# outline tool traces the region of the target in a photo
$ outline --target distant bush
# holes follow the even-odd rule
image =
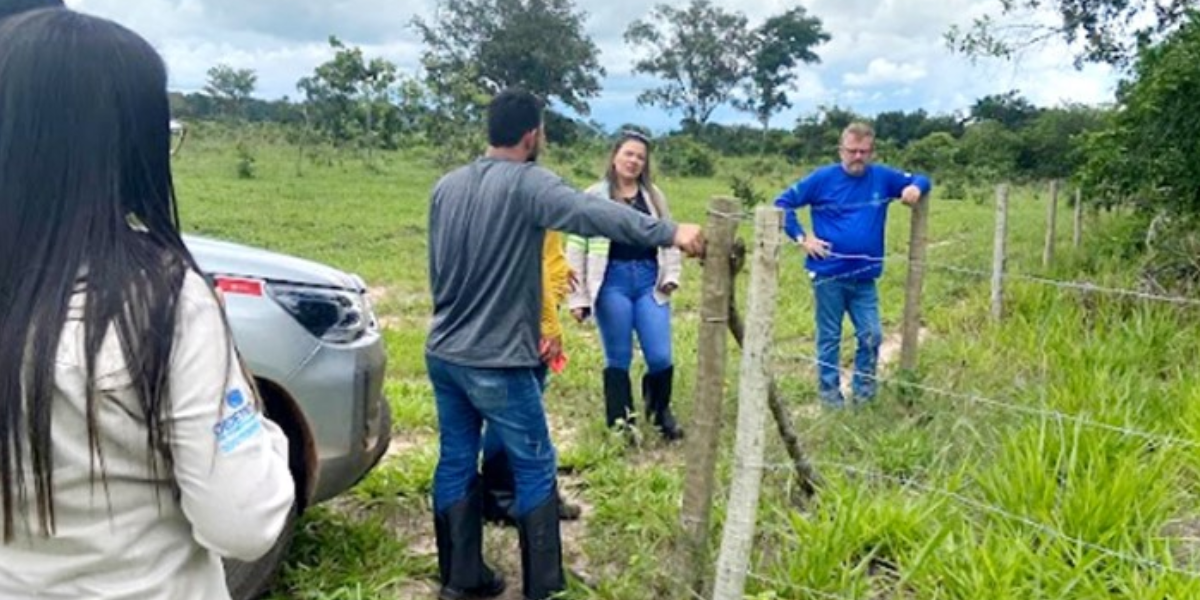
[[[937,195],[939,199],[960,201],[968,199],[968,192],[965,184],[962,179],[947,179],[939,184],[937,188]]]
[[[712,177],[716,171],[716,155],[712,150],[688,136],[676,136],[663,141],[657,154],[659,167],[665,172],[672,175],[688,177]]]
[[[236,170],[237,176],[241,179],[254,179],[256,170],[255,167],[256,159],[250,146],[243,142],[239,142],[236,146],[236,153],[237,157]]]

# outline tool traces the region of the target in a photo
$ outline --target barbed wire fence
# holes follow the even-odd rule
[[[688,473],[682,518],[685,535],[679,566],[672,576],[688,599],[742,600],[748,583],[809,598],[855,598],[760,572],[751,566],[763,474],[786,471],[799,490],[798,508],[819,493],[825,473],[837,473],[884,482],[910,492],[937,496],[979,513],[997,517],[1080,548],[1147,569],[1200,579],[1200,573],[1147,555],[1121,550],[1071,535],[1047,523],[1011,511],[957,489],[950,489],[912,477],[901,477],[863,466],[806,455],[799,435],[771,373],[774,361],[789,360],[836,368],[809,354],[770,352],[782,222],[781,213],[767,208],[758,209],[746,321],[739,316],[733,292],[734,279],[746,260],[732,241],[738,223],[750,219],[731,199],[715,199],[709,210],[709,232],[723,231],[705,266],[705,298],[709,308],[701,312],[701,377],[696,384],[697,406],[693,409],[705,423],[688,441]],[[916,368],[921,292],[927,270],[991,280],[992,318],[1002,320],[1006,284],[1013,282],[1041,286],[1065,293],[1108,296],[1178,307],[1200,307],[1200,299],[1085,281],[1061,280],[1038,274],[1012,272],[1007,269],[1007,185],[996,189],[997,207],[995,243],[991,268],[927,260],[927,198],[915,207],[908,254],[877,256],[829,253],[830,257],[865,264],[845,274],[813,281],[814,286],[861,275],[886,263],[908,264],[900,376],[850,372],[881,384],[1025,418],[1112,434],[1154,446],[1196,450],[1199,442],[1116,419],[1063,411],[1052,406],[926,384],[904,374]],[[727,327],[742,348],[738,417],[731,481],[726,488],[715,477],[721,433],[720,400],[724,395],[724,363],[726,347],[722,340]],[[719,557],[712,561],[707,536],[714,497],[723,486],[728,498]],[[791,461],[765,461],[765,416],[769,407]],[[1053,265],[1058,184],[1052,185],[1043,268]],[[1073,246],[1081,245],[1082,204],[1078,190],[1075,195]],[[719,285],[727,287],[712,303],[709,292]],[[727,312],[718,311],[717,302],[728,304]],[[710,579],[707,570],[715,564],[715,575]],[[700,405],[699,399],[708,398],[707,408]],[[694,460],[702,452],[709,457]]]

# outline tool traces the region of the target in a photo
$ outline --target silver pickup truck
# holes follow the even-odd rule
[[[186,244],[213,285],[222,292],[235,342],[262,395],[267,414],[283,428],[291,441],[290,466],[297,485],[294,519],[309,505],[332,497],[350,488],[378,462],[389,443],[391,414],[383,393],[386,355],[381,334],[366,293],[364,282],[358,277],[321,264],[252,247],[195,236],[184,236]],[[278,569],[295,529],[290,522],[277,544],[264,558],[252,563],[226,561],[227,581],[234,600],[248,600],[263,594]]]

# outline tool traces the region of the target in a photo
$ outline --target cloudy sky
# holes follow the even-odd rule
[[[1093,66],[1077,72],[1072,66],[1070,49],[1054,44],[1026,54],[1016,63],[991,61],[974,65],[947,50],[941,37],[952,24],[968,25],[974,16],[997,11],[999,0],[802,0],[809,13],[822,19],[833,40],[817,49],[823,63],[804,69],[792,97],[795,107],[775,120],[782,125],[823,105],[837,104],[869,115],[886,110],[923,108],[936,114],[963,109],[983,95],[1017,89],[1036,104],[1050,106],[1068,102],[1102,103],[1111,99],[1116,77],[1106,68]],[[220,62],[258,72],[258,97],[296,96],[295,82],[331,56],[326,40],[331,33],[364,49],[368,56],[383,56],[415,75],[421,46],[409,23],[414,15],[430,17],[437,0],[125,0],[66,0],[75,9],[117,20],[144,35],[162,52],[170,68],[173,90],[196,91],[203,86],[207,69]],[[592,101],[593,117],[610,127],[633,121],[662,131],[678,122],[679,116],[635,105],[636,95],[655,81],[631,74],[634,55],[621,39],[629,22],[646,15],[654,3],[643,0],[576,0],[576,6],[588,13],[586,28],[601,50],[600,62],[609,72],[600,97]],[[794,5],[784,0],[714,0],[715,4],[745,13],[753,25]],[[713,119],[722,122],[747,122],[747,116],[731,111],[721,111]]]

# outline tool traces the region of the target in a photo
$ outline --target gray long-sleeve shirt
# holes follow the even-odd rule
[[[533,367],[540,363],[539,354],[542,251],[545,231],[549,229],[587,236],[602,236],[628,244],[671,246],[676,226],[576,190],[550,171],[535,164],[488,158],[483,158],[443,176],[433,190],[429,218],[429,271],[435,312],[426,348],[430,355],[457,365],[486,368]]]

